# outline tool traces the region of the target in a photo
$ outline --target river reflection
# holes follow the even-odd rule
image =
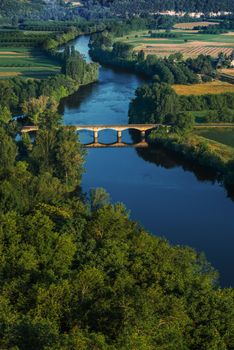
[[[208,259],[216,269],[220,271],[222,284],[227,286],[234,285],[234,274],[232,270],[234,263],[233,247],[234,243],[234,204],[227,194],[225,190],[217,181],[214,173],[191,163],[185,162],[181,159],[157,147],[145,149],[123,148],[96,148],[88,150],[85,166],[86,172],[83,178],[83,187],[85,192],[94,187],[105,187],[114,201],[122,201],[131,212],[131,217],[141,223],[154,234],[164,236],[172,243],[192,246],[199,251],[204,251]],[[87,87],[83,87],[74,95],[62,101],[61,108],[66,124],[124,124],[128,122],[127,114],[129,102],[134,95],[135,89],[145,82],[137,76],[121,71],[114,71],[110,68],[100,67],[100,81]],[[108,130],[100,134],[99,139],[101,143],[116,142],[116,132]],[[82,37],[75,42],[76,47],[88,58],[88,37]],[[92,142],[92,133],[85,131],[80,134],[80,138],[83,143]],[[123,142],[131,142],[131,136],[126,132],[123,136]]]

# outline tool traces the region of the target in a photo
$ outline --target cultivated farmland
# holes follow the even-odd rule
[[[174,28],[179,29],[193,29],[198,26],[201,27],[205,27],[220,24],[217,22],[213,22],[201,21],[199,22],[192,22],[178,23],[174,25]]]
[[[174,85],[172,86],[174,90],[175,90],[177,94],[186,96],[193,95],[215,94],[227,93],[228,92],[234,93],[234,85],[216,80],[216,81],[205,83],[196,84],[190,85]]]
[[[158,31],[152,34],[144,32],[135,32],[121,38],[115,39],[118,41],[126,42],[134,46],[134,50],[137,52],[143,50],[146,55],[154,54],[160,57],[166,57],[177,52],[181,52],[185,58],[196,57],[201,54],[216,57],[222,52],[227,55],[231,55],[234,49],[234,36],[230,31],[229,35],[223,34],[206,34],[191,30],[172,30],[169,35],[164,31]]]
[[[205,55],[209,55],[213,57],[217,57],[221,52],[227,55],[231,55],[234,49],[234,42],[232,47],[224,47],[225,43],[218,43],[220,42],[215,43],[194,41],[195,42],[191,42],[180,44],[172,44],[160,43],[148,45],[143,45],[135,49],[137,51],[143,50],[147,55],[151,54],[155,54],[162,57],[168,56],[177,52],[181,52],[185,58],[191,57],[192,58],[199,56],[201,54]]]
[[[52,74],[58,73],[60,70],[59,64],[55,61],[46,57],[40,50],[27,48],[1,47],[0,50],[0,78],[5,78],[17,76],[32,77],[46,77]]]
[[[219,71],[223,74],[224,74],[234,77],[234,68],[227,68],[225,69],[220,69]]]

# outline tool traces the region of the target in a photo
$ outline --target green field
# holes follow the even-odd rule
[[[220,143],[234,148],[234,128],[226,129],[212,129],[206,128],[208,129],[196,130],[195,134],[203,137]]]
[[[116,41],[123,41],[136,46],[147,43],[152,44],[162,43],[167,44],[181,44],[185,41],[197,41],[215,43],[224,43],[223,47],[230,47],[234,46],[234,35],[218,34],[203,34],[192,32],[185,31],[181,30],[172,30],[171,33],[174,33],[179,36],[175,38],[151,38],[148,31],[137,31],[130,34],[122,37],[116,38]],[[157,33],[163,32],[162,30]]]
[[[4,78],[22,75],[21,76],[25,77],[46,77],[49,75],[57,73],[61,70],[58,62],[54,60],[49,58],[44,55],[42,51],[36,49],[12,47],[0,47],[0,78]]]

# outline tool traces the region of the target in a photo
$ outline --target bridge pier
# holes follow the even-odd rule
[[[141,141],[144,142],[145,142],[145,136],[146,132],[144,130],[142,131],[141,132]]]
[[[98,143],[98,131],[94,131],[93,134],[94,143]]]
[[[122,131],[117,131],[117,139],[118,143],[121,143],[122,141]]]

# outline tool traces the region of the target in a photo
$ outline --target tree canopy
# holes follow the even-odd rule
[[[234,289],[221,289],[217,283],[217,274],[202,255],[189,248],[170,245],[166,240],[149,234],[137,223],[129,219],[128,210],[121,204],[111,204],[108,195],[103,189],[91,190],[89,196],[81,192],[80,184],[83,168],[84,152],[73,129],[66,130],[58,124],[48,122],[55,112],[52,105],[50,112],[44,115],[44,108],[37,109],[39,130],[33,139],[25,135],[20,141],[15,138],[17,131],[15,122],[6,123],[5,119],[0,122],[0,318],[0,349],[25,350],[71,350],[75,349],[84,350],[165,350],[178,349],[229,350],[233,349],[234,329]],[[158,99],[163,89],[170,92],[166,85],[160,87],[156,84],[154,88],[158,90]],[[163,113],[169,112],[168,100]],[[183,126],[188,124],[185,115]]]

